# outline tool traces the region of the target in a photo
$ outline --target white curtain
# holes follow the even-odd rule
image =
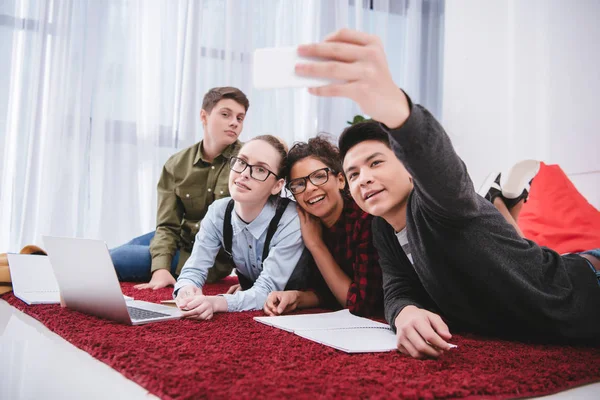
[[[156,184],[162,167],[168,156],[202,139],[202,128],[199,117],[203,94],[213,86],[237,86],[247,94],[251,103],[241,140],[267,132],[281,136],[291,145],[294,141],[304,140],[322,131],[337,135],[360,110],[349,101],[338,99],[317,99],[301,89],[262,91],[252,89],[252,51],[259,47],[286,46],[321,40],[326,34],[345,26],[378,34],[383,39],[395,82],[439,116],[441,108],[441,80],[444,1],[390,0],[357,1],[337,0],[1,0],[0,5],[0,239],[0,251],[16,251],[26,243],[42,244],[41,235],[54,235],[103,238],[111,247],[155,228]]]

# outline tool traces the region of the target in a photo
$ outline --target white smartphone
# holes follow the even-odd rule
[[[322,59],[302,57],[297,54],[297,47],[278,47],[276,48],[264,48],[255,50],[253,57],[253,83],[255,88],[260,89],[287,88],[310,87],[318,87],[334,83],[333,80],[317,78],[304,77],[300,76],[295,73],[295,65],[304,62],[324,61]]]

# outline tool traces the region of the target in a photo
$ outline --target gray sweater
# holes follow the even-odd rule
[[[448,322],[451,328],[492,335],[539,341],[586,341],[600,338],[600,287],[594,273],[584,259],[577,255],[562,256],[529,240],[522,239],[492,204],[476,194],[464,164],[454,150],[449,138],[441,126],[427,110],[418,105],[411,105],[411,115],[401,128],[389,131],[395,153],[413,177],[415,185],[407,205],[407,229],[414,267],[402,251],[391,225],[381,218],[373,219],[374,242],[379,254],[383,274],[385,315],[393,330],[396,317],[405,306],[412,305],[438,313]]]

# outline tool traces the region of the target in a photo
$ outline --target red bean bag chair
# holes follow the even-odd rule
[[[558,165],[548,165],[541,163],[539,172],[532,182],[528,200],[524,205],[518,219],[518,223],[526,238],[536,242],[540,245],[548,247],[560,253],[571,253],[600,248],[600,212],[583,197]]]

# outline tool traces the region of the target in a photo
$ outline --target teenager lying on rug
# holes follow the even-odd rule
[[[200,115],[204,132],[204,139],[194,145],[171,156],[164,166],[157,187],[158,195],[156,231],[140,236],[121,246],[111,250],[111,256],[120,281],[146,282],[135,286],[138,289],[156,289],[175,284],[176,279],[192,250],[194,239],[204,215],[214,200],[229,196],[228,181],[229,171],[227,167],[229,157],[236,155],[241,145],[238,138],[242,131],[245,117],[249,107],[249,102],[245,94],[237,88],[229,87],[219,87],[209,90],[204,96]],[[232,269],[224,253],[220,253],[215,260],[215,266],[210,270],[207,281],[212,282],[229,275]]]
[[[383,315],[383,296],[381,270],[378,263],[378,257],[372,241],[371,228],[372,216],[361,210],[348,194],[338,149],[324,138],[316,137],[308,141],[295,144],[287,154],[287,187],[294,196],[298,204],[302,235],[305,245],[311,253],[316,263],[316,269],[310,272],[309,291],[275,291],[269,295],[264,307],[265,313],[269,315],[280,315],[297,309],[314,307],[333,308],[347,307],[352,313],[365,316],[376,315]]]
[[[215,312],[258,310],[262,309],[269,293],[278,290],[304,288],[308,266],[306,257],[301,257],[305,248],[301,237],[300,224],[295,203],[279,196],[284,184],[286,153],[284,145],[274,136],[264,135],[253,138],[241,148],[237,157],[232,157],[230,161],[229,188],[232,197],[215,201],[208,209],[195,240],[192,254],[184,266],[175,286],[174,295],[178,306],[186,317],[210,320]],[[230,255],[232,264],[236,269],[242,290],[218,296],[204,296],[201,290],[218,253],[222,248]]]
[[[328,78],[339,82],[310,90],[313,95],[345,97],[354,100],[364,112],[380,123],[364,121],[349,128],[340,136],[339,143],[344,169],[352,197],[363,210],[378,217],[373,222],[374,239],[383,273],[385,316],[397,333],[399,350],[416,358],[438,357],[451,347],[447,341],[452,337],[447,322],[452,328],[492,335],[536,341],[592,342],[600,339],[600,286],[597,277],[584,258],[578,255],[563,256],[520,237],[515,230],[491,204],[475,192],[465,166],[453,148],[449,138],[434,117],[422,106],[416,105],[393,83],[381,42],[377,37],[360,32],[342,30],[330,36],[322,43],[299,46],[301,56],[328,58],[332,61],[297,65],[296,72],[301,75]]]
[[[484,196],[486,200],[490,201],[496,208],[513,227],[522,238],[526,238],[518,224],[518,218],[523,206],[529,195],[529,188],[531,182],[540,169],[540,163],[535,160],[523,160],[513,166],[508,172],[503,174],[497,173],[491,173],[488,177],[479,191],[479,194]],[[600,278],[600,249],[592,249],[578,254],[587,260],[592,271]]]

